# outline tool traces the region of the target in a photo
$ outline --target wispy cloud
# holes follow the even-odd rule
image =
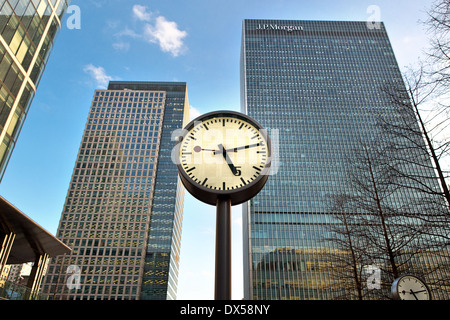
[[[115,50],[124,51],[128,51],[130,47],[130,43],[121,41],[113,43],[113,47]]]
[[[115,36],[120,37],[124,36],[126,37],[137,38],[141,38],[142,36],[134,31],[127,27],[125,27],[125,29],[115,34]]]
[[[134,31],[130,29],[127,27],[121,31],[114,34],[115,38],[116,37],[117,41],[112,44],[112,45],[115,50],[122,51],[127,51],[130,49],[131,45],[129,41],[123,40],[128,38],[137,39],[142,38],[142,36],[138,34]]]
[[[116,34],[119,40],[112,45],[117,50],[129,50],[129,45],[125,46],[123,45],[129,43],[122,40],[122,37],[129,37],[135,39],[140,39],[149,43],[154,43],[159,45],[160,49],[164,52],[170,53],[173,57],[177,57],[185,52],[186,48],[184,40],[188,33],[179,28],[176,22],[170,21],[165,17],[150,11],[147,6],[138,5],[134,5],[132,9],[133,18],[140,22],[144,22],[141,31],[135,31],[126,27],[125,30]]]
[[[84,67],[83,71],[91,76],[95,81],[98,88],[105,89],[107,88],[109,81],[114,80],[115,80],[115,78],[107,74],[104,68],[100,66],[94,66],[93,64],[89,64]]]

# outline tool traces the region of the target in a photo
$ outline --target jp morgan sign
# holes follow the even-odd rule
[[[299,31],[303,31],[303,26],[291,26],[287,25],[269,24],[258,24],[256,30],[264,30],[269,31],[267,30],[284,31],[288,32]]]

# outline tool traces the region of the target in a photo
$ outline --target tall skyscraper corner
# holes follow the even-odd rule
[[[54,259],[51,264],[43,288],[44,293],[57,300],[73,299],[88,300],[156,300],[175,299],[177,290],[184,194],[184,189],[178,177],[177,167],[172,163],[171,154],[174,143],[171,132],[181,128],[189,118],[187,88],[185,82],[157,82],[111,81],[107,89],[95,91],[56,237],[73,248],[72,254]],[[75,266],[79,272],[79,288],[70,285],[71,274],[68,270],[69,266]]]

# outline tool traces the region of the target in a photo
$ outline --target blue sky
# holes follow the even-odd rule
[[[432,1],[414,0],[381,1],[373,0],[310,1],[292,0],[99,0],[73,0],[71,4],[80,7],[81,29],[71,29],[68,20],[76,16],[67,14],[23,128],[0,187],[0,194],[48,231],[56,233],[94,90],[106,88],[108,80],[143,81],[187,81],[190,106],[193,115],[221,109],[240,110],[239,65],[242,20],[246,18],[312,20],[353,20],[366,21],[376,15],[384,22],[401,69],[416,62],[427,42],[427,35],[419,20],[426,18],[425,11]],[[215,208],[201,203],[187,194],[185,203],[178,299],[214,299],[214,281]],[[233,299],[242,299],[241,209],[233,206]],[[370,10],[374,4],[377,11]]]

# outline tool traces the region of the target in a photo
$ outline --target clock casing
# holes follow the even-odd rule
[[[255,120],[248,116],[238,112],[230,111],[216,111],[199,116],[186,125],[175,147],[175,159],[179,172],[180,179],[187,190],[195,197],[201,201],[213,205],[217,204],[218,199],[229,200],[233,206],[247,201],[256,195],[262,188],[268,179],[272,157],[271,150],[271,142],[266,130]]]
[[[431,293],[429,288],[423,280],[416,276],[408,274],[405,274],[396,279],[392,284],[391,291],[393,299],[398,300],[432,300]]]

